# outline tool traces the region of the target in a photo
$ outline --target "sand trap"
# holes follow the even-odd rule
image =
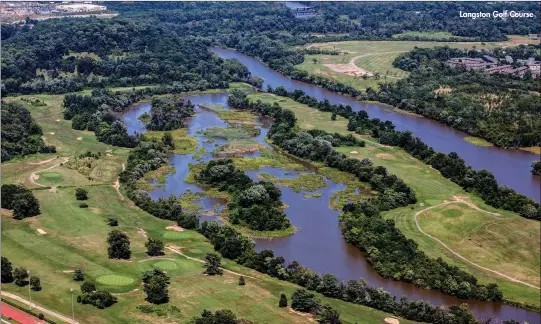
[[[379,153],[375,155],[377,156],[376,157],[380,159],[387,160],[396,160],[396,159],[392,154],[386,153]]]
[[[43,230],[38,228],[37,230],[38,234],[43,235],[48,234]]]
[[[82,140],[84,138],[80,137],[77,137],[77,140]]]
[[[399,324],[399,320],[398,320],[394,318],[385,318],[384,321],[386,324]]]
[[[420,205],[422,208],[425,204],[424,203],[420,203]]]
[[[112,157],[113,155],[109,153],[107,153],[107,156]]]
[[[61,272],[65,273],[73,273],[76,271],[72,270],[65,270]]]
[[[167,225],[166,230],[178,231],[176,232],[184,231],[184,229],[182,227],[178,226],[168,226]]]
[[[56,122],[59,122],[60,120],[61,119],[56,119]]]
[[[55,133],[53,132],[48,133],[51,135],[55,135]]]
[[[39,179],[39,175],[35,174],[32,174],[32,178],[35,180]]]
[[[358,154],[358,151],[351,151],[350,154]]]

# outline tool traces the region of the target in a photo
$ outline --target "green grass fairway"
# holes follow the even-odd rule
[[[540,261],[538,257],[541,252],[539,244],[540,232],[528,224],[528,220],[522,218],[495,216],[478,211],[463,204],[453,204],[439,207],[418,215],[419,225],[425,232],[436,237],[444,242],[452,249],[469,259],[480,265],[537,286],[540,284]]]
[[[145,295],[141,288],[141,272],[156,267],[169,267],[167,273],[171,278],[169,305],[178,307],[181,311],[175,322],[186,323],[205,309],[230,309],[241,317],[249,319],[257,323],[303,323],[307,321],[305,317],[276,306],[281,293],[285,293],[289,296],[299,287],[292,284],[275,279],[239,265],[230,260],[223,260],[223,267],[241,273],[247,278],[247,286],[238,286],[238,276],[226,272],[223,276],[204,276],[202,263],[184,258],[167,250],[165,257],[176,261],[169,260],[138,262],[151,259],[146,255],[145,239],[137,228],[142,228],[152,237],[159,237],[164,233],[175,233],[186,234],[169,243],[181,248],[182,252],[192,257],[203,259],[213,248],[203,236],[194,231],[173,232],[165,231],[165,227],[174,223],[155,218],[137,208],[128,200],[120,201],[112,187],[108,186],[95,187],[89,186],[89,209],[80,209],[71,188],[60,188],[54,193],[44,190],[34,191],[41,204],[42,215],[20,221],[4,217],[2,224],[2,255],[7,257],[15,266],[23,266],[41,278],[43,291],[32,293],[32,300],[41,305],[64,314],[71,314],[71,287],[79,294],[80,282],[72,281],[72,269],[81,268],[86,272],[86,279],[97,283],[97,287],[117,294],[119,302],[110,308],[100,310],[89,305],[75,304],[75,317],[82,323],[162,323],[163,318],[139,312],[135,307],[146,304]],[[340,310],[343,323],[381,323],[389,314],[358,305],[318,296]],[[119,229],[127,234],[131,242],[132,258],[128,260],[108,260],[106,238],[111,228],[106,223],[107,217],[118,217]],[[29,288],[3,283],[1,289],[26,297]],[[37,227],[46,231],[47,235],[36,235]],[[413,323],[402,319],[400,323]],[[174,270],[172,264],[177,266]]]
[[[515,46],[528,41],[519,36],[510,36],[511,41],[487,43],[483,44],[479,42],[442,42],[420,41],[350,41],[308,44],[300,48],[315,47],[330,50],[339,51],[341,55],[305,55],[305,61],[296,67],[309,73],[323,76],[363,91],[367,87],[376,88],[379,83],[393,81],[407,76],[407,72],[393,67],[392,62],[401,53],[409,51],[416,47],[433,47],[446,45],[453,48],[470,49],[474,47],[478,49],[490,49],[503,46]],[[337,64],[350,64],[362,69],[369,72],[380,73],[380,79],[372,77],[365,80],[361,77],[349,75],[335,71],[328,65]],[[446,38],[451,35],[447,33],[417,33],[408,32],[404,34],[419,36],[423,35]],[[516,45],[513,40],[517,41]]]
[[[191,238],[193,235],[193,233],[186,231],[168,231],[170,230],[166,231],[162,234],[162,238],[169,240],[178,240],[182,239]]]
[[[132,284],[135,280],[132,278],[124,276],[116,275],[105,275],[97,278],[96,277],[96,282],[100,284],[114,286],[127,286]]]
[[[413,157],[400,148],[383,146],[377,143],[375,139],[367,136],[360,136],[367,142],[366,147],[340,147],[336,150],[354,158],[368,158],[376,165],[383,165],[392,173],[404,180],[416,193],[419,202],[413,210],[409,207],[400,208],[384,213],[384,217],[395,220],[397,227],[409,238],[415,240],[421,249],[431,257],[435,258],[442,257],[445,261],[462,269],[474,275],[483,283],[495,282],[499,285],[507,299],[540,306],[540,294],[539,290],[519,284],[473,266],[455,257],[446,249],[418,231],[413,220],[413,215],[420,210],[440,203],[446,200],[452,200],[454,195],[467,198],[482,209],[499,213],[511,224],[517,223],[521,226],[512,226],[510,232],[519,237],[529,237],[529,248],[540,245],[540,233],[539,222],[525,219],[514,213],[495,209],[485,204],[481,199],[465,191],[459,186],[442,176],[439,172]],[[259,100],[270,103],[277,102],[283,107],[291,110],[296,114],[298,126],[305,129],[317,128],[332,132],[337,132],[343,134],[351,134],[347,129],[347,121],[339,116],[336,121],[331,121],[331,112],[322,112],[284,97],[263,93],[248,95],[249,100]],[[524,273],[539,273],[540,253],[531,253],[532,260],[518,264]],[[490,235],[491,220],[482,217],[479,221],[480,227],[478,235]],[[435,237],[457,235],[452,232],[446,233],[444,227]],[[512,240],[505,249],[521,249],[521,244],[515,245]],[[491,265],[497,272],[498,266],[497,260],[493,259]],[[471,258],[475,263],[483,255],[476,255],[478,259]],[[424,203],[424,207],[420,207],[420,203]],[[353,151],[359,152],[354,155]]]
[[[154,262],[153,266],[159,269],[168,271],[169,270],[173,270],[178,268],[177,264],[175,262],[171,261],[160,261],[155,263]]]
[[[41,183],[48,186],[55,186],[61,183],[62,183],[63,177],[60,173],[56,172],[52,172],[48,171],[50,172],[45,172],[39,173],[39,183]]]

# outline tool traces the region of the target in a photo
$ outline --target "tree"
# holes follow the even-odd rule
[[[21,287],[27,285],[28,283],[27,278],[28,280],[29,275],[27,270],[26,269],[22,267],[18,267],[13,271],[13,275],[14,279],[16,285]]]
[[[13,282],[13,274],[12,263],[5,257],[1,257],[1,282],[4,283],[9,283]]]
[[[42,289],[41,285],[40,278],[36,276],[31,276],[30,279],[30,285],[32,290],[35,291],[39,291]]]
[[[295,310],[303,312],[315,313],[319,307],[317,300],[315,299],[315,295],[311,293],[304,289],[299,289],[292,294],[291,300],[291,307]]]
[[[169,277],[162,271],[158,269],[154,269],[154,270],[143,272],[143,276],[142,280],[144,284],[144,290],[147,295],[146,300],[151,303],[156,304],[160,304],[169,302],[168,289],[168,285],[170,284]]]
[[[163,249],[164,251],[164,242],[159,239],[155,238],[151,238],[149,237],[147,243],[146,241],[145,246],[147,249],[147,254],[150,256],[157,256],[162,255],[164,254]]]
[[[326,304],[322,306],[317,315],[317,319],[318,323],[331,324],[341,324],[340,316],[339,312],[327,304]]]
[[[78,200],[87,200],[88,198],[88,194],[87,190],[86,190],[82,188],[77,188],[75,193],[77,201]]]
[[[333,112],[331,116],[331,120],[334,121],[336,120],[337,116],[336,112]]]
[[[83,270],[81,269],[75,269],[73,276],[73,280],[76,281],[83,281],[85,275]]]
[[[208,253],[205,257],[205,263],[203,267],[206,269],[203,273],[205,274],[212,275],[221,275],[223,274],[223,270],[221,268],[221,258],[218,254],[214,253]]]
[[[118,230],[114,230],[109,233],[107,240],[108,245],[109,243],[108,252],[108,257],[111,259],[129,259],[131,256],[130,246],[130,242],[128,236],[124,233]]]
[[[280,297],[279,303],[279,307],[287,307],[288,305],[288,303],[286,295],[282,293]]]
[[[96,287],[95,284],[87,281],[85,281],[80,287],[81,292],[84,293],[91,293],[96,291]]]
[[[38,200],[36,199],[31,191],[22,185],[16,184],[4,184],[1,188],[1,203],[3,208],[13,210],[13,218],[19,220],[40,214],[40,205]]]
[[[118,220],[115,218],[108,218],[107,222],[109,226],[116,227],[114,226],[118,226]]]
[[[237,320],[235,314],[230,310],[218,310],[213,315],[212,311],[204,310],[201,315],[194,318],[193,321],[194,324],[239,324],[241,320]]]
[[[242,276],[240,276],[238,283],[238,285],[244,286],[246,284],[245,281],[244,277]]]
[[[176,148],[174,142],[173,137],[170,132],[165,132],[161,140],[164,145],[168,146],[172,149]]]

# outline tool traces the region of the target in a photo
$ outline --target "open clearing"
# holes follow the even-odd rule
[[[393,67],[392,63],[399,54],[409,51],[416,47],[433,47],[446,45],[453,48],[470,49],[474,47],[478,49],[491,49],[497,47],[514,46],[525,43],[528,39],[521,36],[510,36],[511,40],[504,42],[483,43],[477,42],[441,42],[419,41],[350,41],[308,44],[301,47],[311,48],[315,47],[328,50],[340,51],[340,55],[305,55],[305,61],[296,67],[309,73],[324,76],[357,89],[363,90],[369,87],[376,88],[379,83],[393,81],[407,76],[408,72]],[[372,77],[363,80],[362,74],[372,75],[376,73],[380,75],[379,79]],[[438,37],[447,37],[447,34],[437,33],[431,35]]]
[[[485,210],[501,214],[501,218],[506,220],[502,225],[502,231],[510,236],[528,238],[529,242],[521,243],[513,239],[507,242],[505,247],[501,248],[492,244],[485,249],[500,248],[494,256],[487,257],[475,250],[465,254],[473,261],[483,257],[485,263],[477,262],[491,269],[499,269],[499,261],[497,254],[505,255],[506,251],[529,249],[531,259],[520,262],[507,261],[520,269],[510,270],[512,275],[515,271],[530,275],[533,281],[536,273],[539,281],[540,253],[535,251],[535,246],[539,250],[541,230],[537,221],[525,219],[514,213],[495,209],[485,204],[481,199],[467,192],[451,181],[441,176],[439,172],[413,157],[400,148],[380,145],[372,137],[356,135],[366,141],[366,147],[338,147],[337,151],[358,159],[368,158],[376,165],[383,165],[392,173],[403,179],[416,193],[419,202],[413,210],[409,207],[400,208],[384,213],[384,217],[395,220],[397,227],[409,238],[415,240],[421,249],[431,257],[436,258],[440,257],[450,264],[454,265],[474,275],[483,283],[495,282],[499,285],[507,299],[520,302],[525,302],[540,306],[540,293],[538,289],[527,287],[519,283],[510,281],[493,273],[482,270],[456,257],[445,248],[420,232],[414,223],[414,214],[427,207],[436,205],[446,200],[453,200],[455,196],[459,196]],[[297,115],[297,122],[300,127],[306,129],[318,128],[331,132],[337,132],[343,134],[352,134],[347,129],[347,120],[338,116],[336,121],[331,121],[331,112],[322,112],[284,97],[263,93],[248,95],[249,100],[260,100],[271,103],[277,102],[284,108],[292,110]],[[479,214],[479,218],[471,216],[480,226],[475,237],[491,237],[495,224],[488,226],[495,219],[472,208],[464,207],[473,214]],[[463,234],[460,229],[452,229],[442,226],[434,236],[443,240]]]

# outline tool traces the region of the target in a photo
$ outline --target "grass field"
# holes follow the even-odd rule
[[[468,259],[476,259],[476,263],[488,267],[498,263],[497,271],[511,275],[520,280],[539,286],[540,282],[540,275],[539,270],[541,265],[538,257],[540,253],[539,240],[539,231],[531,227],[526,219],[520,218],[496,216],[480,212],[462,204],[453,204],[439,207],[418,215],[419,226],[428,234],[435,235],[453,249]]]
[[[493,146],[493,144],[489,142],[484,139],[472,136],[466,136],[468,137],[464,137],[464,140],[475,145],[480,146]]]
[[[413,157],[400,148],[384,146],[377,143],[375,139],[367,136],[361,136],[367,143],[366,147],[339,147],[337,150],[354,158],[368,158],[376,165],[385,166],[389,172],[401,178],[415,191],[419,202],[413,210],[409,207],[400,208],[384,213],[385,218],[394,219],[398,228],[409,238],[413,239],[425,253],[434,258],[442,257],[446,261],[474,275],[483,283],[497,282],[507,299],[540,306],[540,294],[539,290],[515,283],[494,274],[475,267],[455,257],[446,249],[417,230],[412,216],[419,210],[441,203],[445,200],[452,200],[454,196],[464,197],[483,209],[500,213],[505,221],[506,231],[501,231],[505,236],[498,241],[493,236],[493,241],[480,253],[470,255],[473,262],[481,263],[488,268],[498,270],[501,262],[496,257],[488,258],[486,254],[503,255],[509,251],[523,249],[524,245],[531,253],[531,260],[514,263],[524,273],[528,273],[539,280],[540,246],[540,230],[538,222],[525,219],[514,213],[495,209],[485,204],[481,199],[465,191],[459,186],[441,176],[439,172]],[[346,120],[338,116],[337,121],[331,121],[331,112],[322,112],[284,97],[263,93],[248,95],[249,100],[260,100],[271,103],[277,102],[284,108],[292,110],[296,115],[299,127],[306,129],[316,128],[348,135]],[[477,235],[487,238],[491,237],[491,232],[485,229],[493,220],[487,218],[485,214],[470,208],[466,208],[471,217],[477,217],[480,228]],[[437,233],[430,233],[441,239],[453,237],[455,229],[447,233],[445,228],[439,228]],[[512,236],[529,238],[530,242],[518,244]],[[506,274],[513,277],[515,269]],[[501,246],[502,240],[506,242],[506,246]]]
[[[237,286],[238,276],[230,273],[215,277],[203,275],[202,264],[166,250],[166,255],[154,259],[145,255],[144,240],[139,227],[152,237],[161,237],[169,245],[180,247],[182,252],[192,257],[202,258],[213,249],[205,238],[193,231],[173,232],[164,229],[173,223],[157,219],[138,209],[129,201],[120,201],[111,187],[89,187],[89,209],[80,209],[74,195],[74,189],[60,187],[55,194],[44,190],[35,191],[42,207],[42,215],[21,221],[2,218],[3,256],[7,257],[17,266],[24,266],[42,279],[43,291],[32,293],[32,300],[45,307],[67,314],[71,314],[71,299],[70,288],[78,290],[80,284],[71,279],[71,271],[77,268],[83,268],[89,280],[96,282],[98,287],[117,294],[119,302],[108,309],[100,310],[88,305],[75,304],[75,317],[82,323],[168,323],[174,315],[176,323],[187,323],[204,309],[231,309],[237,314],[259,323],[308,323],[308,318],[277,306],[280,294],[285,293],[289,296],[297,287],[291,284],[277,280],[240,266],[229,260],[223,260],[224,268],[244,274],[247,286]],[[171,278],[170,294],[171,300],[169,304],[179,308],[180,312],[169,317],[158,317],[140,312],[135,307],[146,304],[140,281],[142,272],[155,267],[164,269]],[[131,243],[132,257],[129,261],[111,260],[107,259],[106,235],[111,229],[106,223],[107,217],[118,217],[119,229],[129,236]],[[388,314],[361,306],[320,297],[340,310],[344,323],[370,323],[381,322]],[[27,297],[28,287],[18,287],[13,284],[3,284],[2,289]],[[44,230],[48,234],[38,235],[37,228]]]
[[[121,200],[112,183],[126,161],[129,150],[98,143],[93,133],[73,130],[69,121],[62,120],[62,96],[35,96],[46,102],[47,106],[29,108],[33,116],[43,128],[46,141],[57,146],[58,154],[37,154],[2,164],[3,183],[21,182],[32,188],[39,188],[38,184],[55,186],[57,190],[33,190],[40,203],[41,215],[19,221],[10,218],[10,213],[2,212],[2,255],[8,258],[16,267],[23,266],[41,279],[42,291],[32,293],[32,302],[69,316],[71,311],[72,288],[78,295],[80,282],[72,281],[73,269],[80,268],[84,270],[87,280],[95,282],[99,287],[117,295],[119,302],[108,309],[100,310],[89,305],[74,304],[75,318],[82,323],[168,323],[173,322],[187,323],[205,309],[230,309],[239,316],[260,323],[303,323],[314,322],[311,318],[277,306],[281,292],[289,295],[300,287],[280,281],[241,266],[229,260],[222,260],[224,268],[243,274],[247,282],[246,286],[238,286],[238,276],[227,272],[222,276],[204,276],[201,263],[169,251],[162,257],[148,257],[145,252],[145,235],[162,238],[167,245],[177,247],[188,256],[201,259],[213,249],[209,242],[196,231],[175,232],[164,229],[174,223],[158,219],[139,209],[129,199]],[[169,305],[177,307],[181,312],[173,311],[173,307],[158,307],[167,312],[166,316],[158,316],[141,312],[136,306],[147,305],[141,283],[141,272],[156,267],[164,269],[171,278]],[[341,318],[344,323],[381,323],[389,314],[358,305],[317,296],[341,312]],[[107,258],[106,236],[113,228],[107,225],[107,218],[118,218],[118,228],[130,237],[132,256],[130,260],[111,260]],[[89,150],[103,154],[89,173],[97,180],[88,180],[88,176],[59,163]],[[238,164],[245,168],[266,165],[287,165],[299,169],[304,168],[283,156],[266,150],[262,158],[238,159]],[[81,186],[88,190],[88,208],[80,208],[72,185]],[[3,289],[28,299],[28,287],[19,287],[13,284],[1,284]],[[402,319],[400,323],[413,323]]]
[[[469,38],[465,37],[455,36],[454,35],[448,32],[441,32],[443,31],[435,32],[427,32],[411,31],[407,31],[402,33],[393,35],[392,38],[395,39],[399,39],[403,37],[404,36],[409,36],[423,38],[440,39],[459,38],[466,40]]]
[[[350,41],[308,44],[301,47],[315,47],[330,50],[339,51],[341,55],[305,55],[305,61],[295,67],[310,73],[324,76],[360,90],[370,87],[375,89],[379,83],[393,81],[407,76],[407,72],[394,68],[391,64],[400,53],[409,51],[416,47],[433,47],[446,45],[453,48],[466,49],[476,48],[481,49],[491,49],[497,47],[524,44],[528,42],[527,37],[510,35],[510,41],[489,43],[473,42],[442,42],[420,41]],[[379,79],[372,77],[365,79],[359,76],[353,76],[334,71],[329,65],[334,64],[349,64],[352,70],[356,68],[366,71],[381,74]],[[443,38],[448,37],[447,33],[431,33],[425,35],[430,35]],[[407,35],[421,36],[425,34],[417,32],[406,32]]]

